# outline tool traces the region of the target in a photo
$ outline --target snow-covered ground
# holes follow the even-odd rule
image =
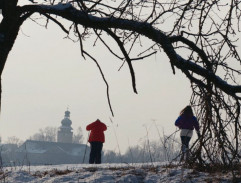
[[[31,183],[140,183],[161,183],[165,182],[172,183],[178,183],[183,182],[188,183],[195,182],[225,183],[232,182],[232,177],[230,173],[220,173],[212,174],[200,172],[191,169],[187,169],[180,165],[178,166],[164,166],[164,164],[158,163],[154,163],[150,164],[112,164],[90,165],[85,164],[79,165],[71,164],[48,166],[32,166],[28,167],[26,166],[20,167],[4,168],[0,176],[0,183],[22,183],[26,182]]]

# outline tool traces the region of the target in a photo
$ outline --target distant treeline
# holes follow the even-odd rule
[[[118,150],[114,152],[115,151],[104,151],[103,156],[103,163],[139,163],[154,162],[158,162],[171,161],[178,157],[178,156],[180,152],[180,142],[177,141],[179,140],[168,138],[167,137],[165,141],[164,137],[162,140],[158,141],[150,141],[152,142],[146,141],[141,143],[141,144],[131,147],[129,147],[127,151],[123,154],[121,154]]]

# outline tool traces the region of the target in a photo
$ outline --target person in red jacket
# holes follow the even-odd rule
[[[90,143],[91,149],[90,153],[89,162],[91,164],[101,164],[101,153],[103,146],[103,144],[105,141],[104,131],[107,130],[107,126],[102,122],[98,119],[96,121],[86,126],[86,130],[89,131],[91,131],[89,137],[88,142]]]

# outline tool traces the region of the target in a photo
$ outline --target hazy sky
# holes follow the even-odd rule
[[[81,56],[78,43],[74,43],[67,39],[62,39],[66,36],[59,28],[52,24],[46,29],[29,20],[22,27],[14,46],[8,58],[2,77],[3,86],[2,91],[2,109],[0,123],[0,135],[4,141],[10,136],[15,136],[23,140],[28,138],[40,129],[48,126],[59,127],[64,116],[67,106],[71,112],[70,117],[74,129],[81,126],[83,130],[86,143],[87,135],[85,129],[86,125],[94,121],[98,118],[108,125],[108,130],[105,132],[106,136],[106,142],[103,149],[112,150],[117,150],[117,145],[119,143],[122,154],[130,146],[136,145],[145,139],[146,135],[145,124],[149,130],[149,139],[158,139],[159,137],[155,126],[152,121],[155,120],[161,134],[164,129],[165,134],[170,134],[175,131],[174,122],[178,115],[180,110],[188,104],[191,93],[189,80],[179,71],[173,76],[169,62],[166,56],[162,54],[158,54],[147,59],[133,63],[136,76],[138,95],[133,92],[131,84],[131,78],[126,63],[123,68],[119,71],[118,70],[122,63],[111,55],[109,54],[107,49],[99,42],[97,47],[92,47],[93,42],[85,42],[85,49],[97,59],[102,68],[110,87],[110,97],[115,116],[112,118],[107,101],[105,84],[94,62],[89,59],[85,60]],[[117,143],[114,131],[115,131],[118,139]],[[116,47],[112,42],[110,47]],[[111,117],[113,121],[113,125],[110,121]]]

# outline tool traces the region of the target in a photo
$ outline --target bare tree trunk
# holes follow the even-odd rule
[[[21,17],[17,7],[17,1],[19,0],[5,0],[4,6],[5,10],[4,16],[0,24],[0,78],[2,75],[2,73],[8,56],[13,46],[18,34],[20,26],[21,26],[23,22],[29,15],[30,14],[26,14]],[[2,83],[0,80],[0,112],[1,110],[1,99],[2,87]]]

